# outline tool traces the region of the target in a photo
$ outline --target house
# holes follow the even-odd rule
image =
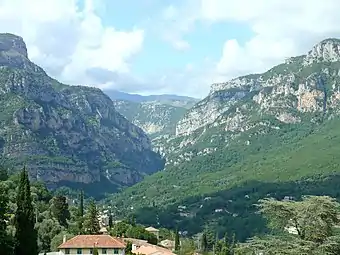
[[[138,255],[138,254],[149,255],[175,255],[172,251],[164,247],[158,246],[159,245],[154,245],[149,243],[145,240],[130,238],[124,238],[124,242],[128,242],[132,243],[132,248],[131,252]]]
[[[159,230],[155,228],[150,226],[150,227],[145,228],[145,230],[155,235],[159,241]]]
[[[123,238],[124,242],[127,244],[129,241],[132,245],[132,251],[133,251],[141,247],[141,246],[149,244],[147,240],[138,239],[132,238]]]
[[[109,234],[107,228],[106,227],[102,227],[101,229],[100,227],[99,233],[104,235],[108,235]]]
[[[58,248],[60,255],[72,254],[73,255],[79,255],[92,254],[94,248],[97,248],[99,255],[110,254],[125,255],[125,247],[126,247],[125,243],[118,238],[111,237],[110,235],[78,235],[68,240],[64,237],[63,242]]]
[[[175,248],[175,241],[167,239],[163,240],[159,243],[159,244],[164,247],[168,249],[173,251]]]
[[[144,246],[144,245],[139,248],[131,252],[133,253],[139,255],[137,254],[150,255],[176,255],[171,251],[165,248],[160,247],[155,245],[150,245]]]

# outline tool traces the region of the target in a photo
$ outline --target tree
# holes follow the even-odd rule
[[[330,254],[340,254],[340,236],[335,233],[334,228],[339,222],[339,213],[340,204],[335,199],[325,196],[304,196],[301,201],[297,202],[291,201],[278,201],[274,199],[265,199],[261,200],[258,206],[259,210],[268,221],[268,226],[277,232],[277,235],[269,235],[261,238],[255,237],[251,239],[246,243],[241,245],[236,250],[244,252],[241,254],[250,254],[261,251],[266,254]],[[286,227],[291,227],[296,230],[297,235],[290,234],[286,231]]]
[[[70,213],[68,208],[68,204],[65,196],[59,196],[61,195],[54,197],[52,201],[52,209],[51,207],[52,214],[58,221],[60,225],[66,228],[68,227],[68,222],[66,221],[70,219]]]
[[[98,217],[98,213],[95,202],[92,199],[89,204],[88,213],[86,216],[85,223],[84,221],[84,226],[86,233],[91,234],[98,234],[100,229],[100,227]]]
[[[113,217],[111,211],[109,214],[109,221],[108,222],[110,230],[113,226]]]
[[[62,228],[58,221],[56,219],[52,218],[45,218],[40,222],[36,224],[36,228],[38,232],[38,245],[40,249],[40,251],[49,252],[51,249],[51,243],[53,238],[61,232]]]
[[[208,249],[208,245],[207,236],[205,232],[203,232],[201,239],[201,250],[202,252],[206,252]]]
[[[8,209],[8,197],[5,190],[1,185],[0,188],[0,254],[7,255],[13,254],[12,253],[12,245],[13,245],[11,237],[7,234],[6,229],[7,225],[6,224],[6,220],[8,220],[6,213]]]
[[[79,202],[78,215],[79,217],[83,217],[84,215],[84,193],[82,189],[80,192],[79,198]]]
[[[84,194],[83,190],[80,191],[79,200],[79,205],[78,209],[76,222],[77,222],[78,233],[81,234],[83,232],[84,214]]]
[[[93,249],[93,255],[99,255],[98,249],[95,247]]]
[[[179,251],[180,249],[180,242],[178,229],[176,229],[175,236],[175,251]]]
[[[21,254],[30,255],[38,255],[37,237],[37,233],[34,228],[34,224],[35,220],[30,189],[30,184],[27,172],[25,168],[24,168],[20,175],[20,179],[16,201],[17,205],[17,209],[15,215],[15,229],[16,227],[15,237],[16,241],[15,252],[16,255],[23,255]]]

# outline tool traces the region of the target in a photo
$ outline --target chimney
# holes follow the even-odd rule
[[[63,235],[63,243],[65,243],[67,239],[66,235]]]

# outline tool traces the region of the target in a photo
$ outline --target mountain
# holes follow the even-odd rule
[[[31,178],[44,181],[52,186],[69,185],[74,186],[88,184],[93,195],[102,192],[114,191],[118,188],[131,185],[143,179],[147,175],[162,169],[164,164],[162,158],[156,153],[152,151],[149,138],[140,128],[134,125],[116,111],[110,98],[100,90],[95,88],[82,86],[70,86],[63,84],[48,76],[43,69],[31,62],[28,58],[26,46],[22,38],[12,34],[0,34],[0,154],[5,162],[14,167],[21,167],[25,164],[29,170]]]
[[[190,97],[166,94],[160,95],[152,95],[144,96],[137,94],[131,94],[115,90],[104,90],[105,93],[113,100],[118,100],[129,101],[139,103],[143,102],[156,101],[161,103],[168,104],[175,106],[177,106],[190,107],[191,106],[198,101],[198,99]]]
[[[220,234],[231,230],[241,240],[260,232],[266,231],[264,223],[255,212],[255,204],[259,198],[273,196],[281,199],[285,196],[298,198],[305,194],[329,194],[340,199],[339,189],[340,171],[340,132],[339,128],[340,122],[340,39],[327,39],[317,44],[305,55],[293,57],[261,74],[252,74],[236,78],[224,83],[212,84],[210,94],[191,108],[176,125],[176,134],[170,137],[159,137],[152,142],[167,160],[165,170],[148,177],[139,183],[110,199],[120,208],[132,208],[123,212],[135,214],[139,221],[150,224],[158,224],[174,228],[180,225],[181,231],[187,231],[192,234],[199,232],[207,225],[214,225]]]
[[[156,95],[144,96],[136,94],[130,94],[114,90],[103,91],[113,100],[116,110],[119,112],[134,124],[140,127],[153,139],[160,136],[175,134],[175,127],[177,123],[184,115],[184,113],[200,100],[191,97],[163,94],[165,95]]]
[[[139,103],[128,101],[114,100],[115,109],[119,112],[134,124],[141,128],[152,138],[165,135],[170,135],[175,134],[175,130],[177,122],[182,118],[187,110],[185,107],[174,106],[166,104],[161,103],[156,101],[148,101]]]

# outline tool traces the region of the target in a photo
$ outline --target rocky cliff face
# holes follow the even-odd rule
[[[160,156],[152,151],[149,139],[141,129],[131,123],[116,111],[112,102],[101,90],[89,87],[64,85],[49,77],[43,70],[28,59],[25,42],[20,37],[9,34],[0,34],[0,155],[8,161],[18,166],[27,165],[32,177],[50,183],[57,183],[63,181],[91,183],[107,179],[114,185],[119,186],[131,185],[141,180],[143,176],[163,169],[163,161]]]
[[[176,135],[171,137],[159,139],[155,142],[156,147],[163,155],[167,155],[169,164],[177,164],[182,160],[188,160],[195,156],[211,153],[217,148],[212,141],[224,141],[225,147],[236,137],[248,130],[265,126],[278,129],[277,123],[286,124],[298,123],[302,121],[317,122],[324,118],[331,118],[339,113],[340,93],[340,39],[327,39],[315,45],[306,55],[291,58],[262,74],[253,74],[237,78],[224,83],[213,84],[209,95],[189,110],[176,126]],[[198,151],[194,153],[184,152],[183,149],[188,150],[188,145],[194,152],[198,146]]]
[[[157,101],[147,101],[138,103],[124,100],[115,100],[114,103],[116,110],[137,126],[141,127],[151,138],[155,138],[164,135],[171,135],[175,134],[175,127],[177,123],[184,115],[187,110],[187,105],[194,105],[187,102],[183,101],[173,101],[169,102]]]

